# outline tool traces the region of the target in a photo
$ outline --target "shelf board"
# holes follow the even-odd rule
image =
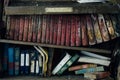
[[[119,13],[120,11],[119,7],[117,5],[103,4],[82,4],[76,3],[73,5],[74,4],[69,5],[71,4],[65,5],[66,4],[62,5],[63,4],[59,5],[51,5],[53,4],[49,5],[51,4],[47,5],[47,3],[45,7],[45,5],[41,6],[6,6],[5,9],[5,14],[8,15],[32,15],[47,14],[76,14],[91,13]]]
[[[95,48],[83,47],[74,47],[64,46],[58,45],[46,44],[36,43],[30,42],[16,41],[12,40],[8,40],[0,39],[0,42],[3,43],[7,43],[16,44],[25,45],[38,46],[44,47],[55,48],[63,49],[74,50],[81,50],[93,52],[102,53],[107,54],[111,54],[111,51],[109,50],[99,49]]]

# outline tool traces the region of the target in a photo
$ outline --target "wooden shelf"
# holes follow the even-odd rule
[[[83,4],[75,3],[73,4],[67,4],[69,5],[65,4],[67,5],[63,4],[65,5],[60,4],[60,5],[45,4],[42,6],[9,6],[5,7],[5,15],[31,15],[46,14],[79,14],[88,13],[86,14],[91,13],[119,13],[120,11],[120,10],[117,5],[103,4],[91,4],[93,5],[89,4]]]
[[[75,50],[82,50],[87,51],[100,53],[109,54],[112,52],[109,50],[100,49],[94,48],[80,47],[75,47],[61,46],[48,44],[35,43],[31,42],[15,41],[13,40],[8,40],[0,39],[0,42],[3,43],[7,43],[16,44],[25,45],[29,45],[34,46],[32,45],[37,46],[45,47],[54,48],[64,49]]]

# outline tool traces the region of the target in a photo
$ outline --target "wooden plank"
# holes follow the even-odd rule
[[[42,47],[46,47],[55,48],[65,49],[72,50],[81,50],[93,52],[102,53],[107,54],[111,54],[111,51],[109,50],[100,49],[94,48],[78,47],[73,47],[61,46],[48,44],[35,43],[31,42],[15,41],[13,40],[8,40],[0,39],[0,42],[3,43],[7,43],[16,44],[25,45],[29,45],[33,46],[33,45],[37,46],[38,45]]]
[[[37,14],[35,15],[42,14],[73,14],[88,13],[119,13],[120,10],[117,5],[100,4],[96,5],[85,4],[81,4],[71,5],[73,4],[66,6],[68,5],[61,5],[57,6],[55,5],[56,6],[49,5],[48,7],[46,3],[46,6],[13,6],[5,7],[5,14],[8,15],[28,15]],[[71,8],[71,11],[66,11],[68,7]],[[49,11],[48,11],[45,9],[49,8]],[[57,9],[57,8],[61,10],[59,11],[57,11]],[[56,10],[52,11],[54,9],[56,9]],[[51,11],[50,10],[51,7]]]

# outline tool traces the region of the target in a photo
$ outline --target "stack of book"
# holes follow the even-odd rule
[[[80,51],[80,55],[76,54],[73,56],[72,56],[68,53],[66,51],[65,55],[66,54],[57,65],[57,67],[56,65],[52,72],[53,75],[63,75],[65,72],[70,73],[72,72],[76,75],[81,75],[85,78],[92,79],[100,79],[105,78],[109,76],[110,76],[110,72],[108,68],[109,68],[111,58],[100,55],[93,53],[84,51]],[[75,63],[77,62],[77,64],[73,64]]]
[[[4,60],[4,64],[3,66],[5,74],[11,76],[26,75],[34,75],[45,76],[46,74],[47,69],[47,65],[46,65],[48,60],[45,60],[48,58],[47,53],[43,48],[39,47],[39,51],[41,51],[40,53],[36,50],[34,48],[32,49],[23,49],[20,47],[15,46],[11,46],[7,44],[5,45]]]
[[[87,14],[85,15],[82,14],[78,15],[37,15],[31,16],[33,15],[27,16],[8,16],[7,19],[7,30],[6,35],[7,39],[15,40],[32,42],[36,42],[46,44],[62,45],[67,46],[83,46],[92,45],[108,41],[113,39],[119,36],[120,35],[120,31],[118,31],[118,29],[120,25],[118,24],[120,20],[118,15],[110,14],[111,15],[95,14]]]

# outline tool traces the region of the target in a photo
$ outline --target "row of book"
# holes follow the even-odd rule
[[[119,37],[120,33],[120,31],[118,30],[120,26],[119,21],[120,23],[120,16],[116,14],[117,15],[112,14],[108,15],[109,14],[87,14],[85,15],[81,14],[79,15],[46,15],[20,16],[8,16],[7,19],[7,30],[6,35],[7,39],[15,40],[32,42],[36,42],[46,44],[62,45],[69,46],[83,46],[92,45],[108,41],[117,37]]]
[[[85,78],[94,79],[99,79],[104,78],[110,76],[110,73],[108,68],[110,64],[111,58],[104,56],[92,53],[91,52],[81,51],[80,54],[75,54],[72,56],[70,56],[72,55],[66,52],[65,54],[58,64],[53,68],[52,73],[54,75],[61,75],[65,73],[65,72],[69,73],[74,72],[75,75],[81,75],[85,77]],[[77,62],[77,64],[73,64],[75,63]]]
[[[35,48],[31,49],[22,49],[19,47],[5,45],[4,60],[3,66],[5,74],[10,76],[25,75],[35,75],[44,76],[46,75],[47,67],[46,63],[47,63],[46,59],[44,58],[48,58],[44,56],[44,49],[40,47],[42,49],[39,49],[41,52],[40,54],[37,50],[33,49]],[[37,47],[35,46],[37,49],[38,49]]]

